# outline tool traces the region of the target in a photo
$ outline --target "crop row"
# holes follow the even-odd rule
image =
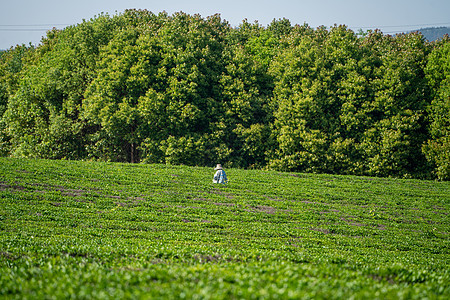
[[[445,298],[450,294],[449,239],[450,227],[449,215],[450,184],[443,182],[287,173],[231,169],[227,171],[231,182],[224,186],[211,184],[212,169],[162,165],[137,165],[83,162],[14,159],[0,158],[0,295],[8,298],[49,297],[61,298],[70,295],[80,298],[150,297],[227,298],[330,298],[366,297],[385,298]]]

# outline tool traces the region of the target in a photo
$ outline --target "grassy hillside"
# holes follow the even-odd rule
[[[244,298],[338,298],[381,298],[450,298],[450,183],[426,181],[302,174],[226,169],[230,182],[227,186],[212,185],[213,169],[177,166],[14,159],[0,158],[0,298],[152,298],[223,299]]]

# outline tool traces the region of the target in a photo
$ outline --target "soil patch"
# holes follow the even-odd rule
[[[237,205],[233,203],[225,203],[215,202],[217,203],[213,203],[218,206],[221,206],[232,207]]]
[[[270,206],[266,206],[260,205],[262,206],[257,205],[259,206],[250,206],[250,209],[244,209],[245,211],[252,212],[260,212],[270,214],[275,214],[277,210],[276,208]]]
[[[224,195],[226,198],[233,199],[234,197],[235,196],[231,193],[225,192],[218,188],[214,188],[211,190],[207,192],[213,194]]]
[[[9,190],[17,191],[21,191],[27,189],[23,186],[17,185],[11,185],[5,182],[0,182],[0,190],[4,191]]]
[[[282,201],[285,200],[276,196],[272,196],[264,195],[263,196],[270,200],[275,201]]]
[[[311,230],[324,233],[325,234],[329,234],[331,233],[330,230],[321,228],[310,228],[310,230]]]

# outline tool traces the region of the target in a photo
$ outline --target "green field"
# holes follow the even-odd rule
[[[450,183],[427,181],[275,172],[269,171],[226,169],[230,182],[225,186],[212,184],[213,168],[161,165],[128,164],[0,158],[0,298],[15,299],[107,298],[230,299],[330,299],[449,299],[450,293]]]

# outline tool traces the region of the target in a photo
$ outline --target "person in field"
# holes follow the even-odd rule
[[[217,183],[226,184],[228,181],[225,171],[223,169],[221,164],[217,164],[217,165],[215,168],[216,172],[213,178],[213,183]]]

